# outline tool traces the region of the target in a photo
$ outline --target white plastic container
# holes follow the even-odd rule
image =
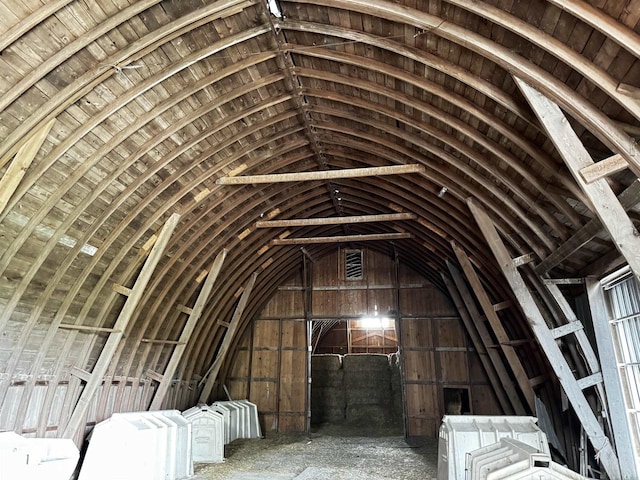
[[[518,416],[464,416],[444,416],[439,433],[438,460],[438,480],[465,480],[466,455],[479,448],[497,443],[503,438],[512,438],[532,447],[541,453],[550,454],[546,436],[538,426],[536,417]]]
[[[0,479],[15,480],[68,480],[75,470],[79,457],[79,452],[72,440],[52,438],[26,438],[11,431],[9,432],[0,432]]]
[[[97,424],[91,434],[88,447],[78,480],[123,480],[127,479],[146,480],[178,480],[192,475],[193,471],[191,459],[191,425],[181,416],[179,411],[162,411],[158,412],[134,412],[113,414],[111,418]]]
[[[236,401],[219,401],[212,404],[211,408],[223,414],[225,423],[225,445],[233,441],[240,438],[261,438],[261,432],[257,410],[257,406],[247,400],[238,400]]]
[[[223,414],[210,408],[206,405],[202,404],[181,413],[191,425],[192,437],[192,456],[193,462],[208,463],[219,463],[224,461],[224,446],[225,442],[224,433],[224,418]]]
[[[586,478],[552,461],[551,456],[519,441],[511,438],[502,438],[499,442],[473,451],[467,454],[467,480],[505,480],[528,479],[586,480]]]

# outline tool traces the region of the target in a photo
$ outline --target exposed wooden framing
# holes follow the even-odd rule
[[[199,402],[207,403],[216,381],[221,366],[225,359],[234,336],[237,332],[246,306],[248,302],[257,277],[258,273],[254,272],[246,285],[239,302],[235,310],[228,329],[225,334],[214,361],[203,378],[199,383],[204,385],[199,398]]]
[[[467,203],[500,267],[514,293],[523,313],[548,360],[575,412],[598,455],[602,465],[611,479],[621,479],[620,468],[616,454],[610,442],[599,423],[570,367],[564,357],[524,280],[515,266],[492,221],[485,211],[470,198]]]
[[[388,233],[386,234],[373,234],[351,235],[345,235],[325,237],[292,238],[274,239],[269,243],[272,245],[277,245],[281,246],[286,245],[314,244],[327,243],[340,243],[347,242],[370,241],[379,241],[405,239],[412,238],[411,233]]]
[[[24,144],[18,151],[0,181],[0,213],[1,215],[10,199],[47,137],[56,119],[52,119],[35,132]]]
[[[218,277],[227,254],[227,250],[223,249],[218,253],[209,270],[209,273],[198,296],[193,308],[190,313],[179,339],[179,343],[175,348],[167,364],[166,368],[149,409],[154,410],[160,409],[163,401],[180,361],[197,323],[203,311],[212,289]]]
[[[85,382],[88,382],[91,377],[91,373],[79,368],[75,366],[71,368],[69,373],[75,376]]]
[[[563,243],[554,251],[535,267],[536,274],[543,275],[559,264],[573,253],[590,241],[604,228],[602,223],[598,217],[592,219],[574,234],[570,239]],[[640,180],[636,180],[619,195],[618,199],[625,210],[627,210],[640,202]]]
[[[502,351],[515,377],[517,383],[526,400],[530,412],[535,412],[535,394],[529,382],[527,375],[506,331],[505,330],[501,320],[498,316],[488,295],[466,253],[456,242],[452,241],[451,245],[461,267],[490,325]],[[489,344],[485,346],[489,349]]]
[[[159,339],[143,338],[139,341],[142,343],[160,344],[169,345],[180,345],[184,344],[184,343],[178,340],[169,340]]]
[[[115,283],[113,283],[112,288],[112,290],[125,296],[129,296],[131,293],[131,288],[126,287],[122,285]]]
[[[406,220],[412,220],[417,218],[417,215],[412,213],[398,213],[394,214],[387,214],[367,215],[319,218],[311,218],[279,220],[256,221],[255,227],[260,228],[287,227],[304,226],[327,225],[334,225],[358,223],[379,222]]]
[[[123,331],[115,328],[99,327],[89,326],[70,324],[62,324],[62,323],[58,325],[58,328],[71,330],[75,330],[88,332],[101,333],[121,333]]]
[[[408,164],[404,165],[396,165],[377,167],[369,167],[346,169],[329,170],[309,172],[301,172],[278,174],[257,175],[245,176],[230,176],[218,178],[215,183],[222,185],[235,185],[265,183],[293,182],[337,179],[404,174],[413,173],[424,173],[425,167],[419,164]]]
[[[132,293],[127,299],[114,325],[115,332],[110,334],[92,371],[91,378],[86,384],[63,433],[63,438],[74,438],[82,427],[82,422],[92,399],[104,376],[118,347],[124,332],[142,296],[155,268],[162,256],[165,248],[180,218],[180,214],[174,213],[169,218],[158,235],[158,239],[148,257],[132,289]]]
[[[638,463],[633,447],[629,419],[626,413],[626,407],[623,394],[623,389],[620,379],[620,373],[616,357],[607,307],[601,283],[596,279],[590,277],[586,278],[586,287],[591,313],[592,321],[607,398],[610,424],[612,428],[617,452],[620,463],[620,467],[622,478],[628,480],[639,478]]]
[[[440,272],[446,287],[458,311],[472,342],[474,348],[478,355],[504,414],[512,414],[514,410],[509,398],[506,393],[509,383],[503,383],[499,377],[497,370],[485,346],[482,338],[473,320],[461,295],[453,281],[443,272]],[[451,264],[449,268],[454,268]],[[502,364],[501,368],[505,369]]]
[[[628,163],[621,155],[617,154],[581,169],[579,170],[580,174],[586,183],[592,183],[597,180],[601,179],[628,168]]]
[[[616,247],[626,259],[637,278],[640,279],[640,235],[604,178],[589,184],[585,182],[580,174],[580,169],[593,164],[593,160],[558,106],[539,92],[515,76],[514,80],[528,101],[577,182],[590,199],[594,211],[609,233]]]

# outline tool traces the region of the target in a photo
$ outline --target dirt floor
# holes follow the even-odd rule
[[[437,464],[437,439],[426,439],[410,444],[400,435],[395,432],[376,431],[372,432],[334,427],[324,427],[308,435],[272,433],[262,439],[246,440],[237,440],[226,447],[224,464],[195,464],[196,478],[211,480],[365,480],[393,479],[398,480],[427,480],[436,478]]]

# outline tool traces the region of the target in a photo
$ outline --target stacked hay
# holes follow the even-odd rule
[[[351,425],[371,427],[376,426],[387,426],[393,424],[397,417],[394,414],[391,385],[391,369],[388,355],[376,354],[354,354],[345,356],[343,360],[344,380],[347,404],[346,409],[346,421]]]
[[[316,424],[329,423],[336,424],[343,423],[345,419],[345,411],[346,403],[342,364],[342,358],[340,355],[328,354],[312,356],[312,387],[311,410],[312,414],[311,423]]]

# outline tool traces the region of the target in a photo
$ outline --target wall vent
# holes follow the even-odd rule
[[[362,250],[346,250],[345,253],[345,280],[363,280],[363,271]]]

